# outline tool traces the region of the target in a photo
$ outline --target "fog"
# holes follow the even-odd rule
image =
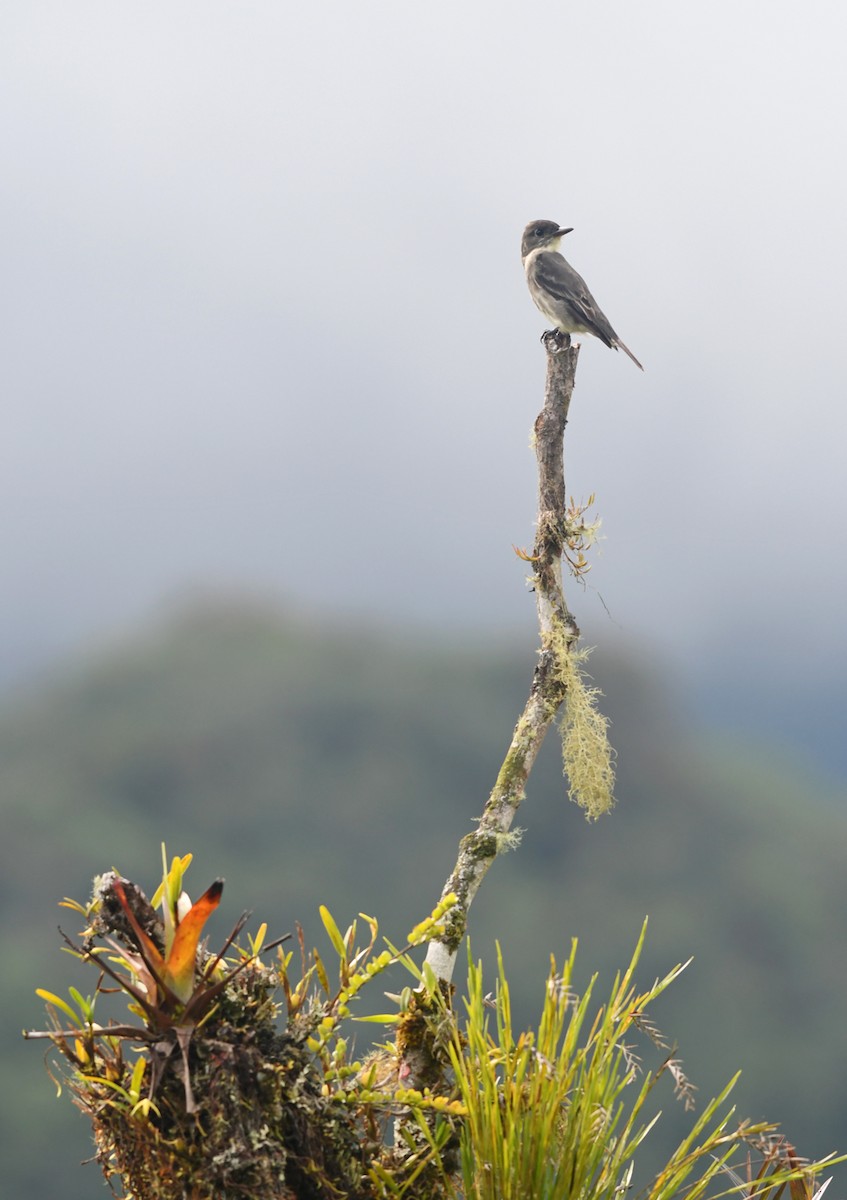
[[[698,677],[838,680],[845,662],[844,342],[846,9],[834,3],[592,4],[166,3],[12,0],[0,12],[0,118],[5,420],[2,444],[3,678],[9,679],[136,621],[189,590],[240,587],[274,594],[302,608],[403,626],[498,632],[532,626],[532,603],[511,544],[531,544],[535,479],[528,439],[543,387],[542,319],[529,301],[519,261],[520,231],[537,216],[575,226],[562,247],[646,372],[589,338],[581,354],[566,451],[569,492],[596,495],[606,537],[576,614],[595,640],[619,635]]]

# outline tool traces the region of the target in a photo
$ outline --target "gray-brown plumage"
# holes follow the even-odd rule
[[[560,331],[568,333],[590,333],[611,348],[623,350],[642,371],[643,366],[618,336],[591,294],[583,279],[557,250],[562,237],[573,230],[547,220],[529,222],[523,233],[521,253],[530,294],[539,311]]]

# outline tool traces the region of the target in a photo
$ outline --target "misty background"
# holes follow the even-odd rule
[[[622,3],[580,5],[502,4],[48,4],[9,3],[0,16],[0,133],[6,167],[2,201],[6,412],[3,448],[4,673],[8,679],[138,617],[183,588],[233,583],[274,591],[309,608],[440,627],[523,629],[532,615],[510,545],[530,540],[535,466],[525,447],[543,383],[542,320],[528,300],[519,259],[519,233],[537,215],[574,225],[565,248],[619,331],[647,366],[644,375],[594,341],[584,349],[569,436],[568,485],[578,499],[595,491],[607,539],[592,578],[622,633],[681,665],[697,683],[721,674],[741,694],[768,684],[833,687],[843,668],[845,357],[843,353],[847,100],[842,59],[847,17],[841,5]],[[597,638],[609,622],[593,590],[578,614]]]
[[[562,248],[645,369],[585,338],[566,442],[567,489],[578,501],[594,493],[605,536],[585,590],[570,597],[587,641],[629,656],[660,680],[676,713],[810,782],[805,802],[844,812],[845,534],[845,165],[847,9],[837,3],[563,3],[191,3],[12,0],[0,9],[0,109],[3,379],[0,677],[10,721],[57,673],[200,598],[253,595],[326,629],[368,629],[428,643],[522,646],[530,663],[535,609],[512,545],[532,545],[536,467],[527,443],[544,387],[543,321],[527,295],[518,249],[523,225],[539,216],[575,226]],[[49,891],[71,891],[57,866]],[[625,706],[612,733],[627,742]],[[92,835],[90,874],[103,867]]]

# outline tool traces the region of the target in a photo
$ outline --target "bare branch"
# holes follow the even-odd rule
[[[443,938],[430,942],[426,960],[438,979],[450,981],[458,949],[466,931],[469,907],[497,854],[517,842],[519,836],[509,832],[524,795],[524,788],[544,738],[565,697],[566,689],[559,666],[559,654],[577,640],[580,633],[565,600],[562,581],[562,556],[567,532],[563,441],[574,384],[579,347],[572,346],[568,334],[549,333],[544,336],[547,364],[544,405],[534,424],[534,445],[538,466],[538,514],[533,556],[535,589],[541,644],[529,694],[496,781],[475,831],[462,838],[456,864],[441,894],[455,893],[459,900],[449,915]]]

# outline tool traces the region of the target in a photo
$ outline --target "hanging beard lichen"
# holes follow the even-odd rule
[[[609,811],[614,806],[614,751],[608,739],[608,720],[597,706],[597,699],[602,693],[597,687],[589,686],[581,668],[591,651],[568,646],[564,635],[554,639],[558,672],[566,691],[565,708],[561,724],[561,730],[564,773],[567,777],[569,798],[578,804],[592,820]]]

